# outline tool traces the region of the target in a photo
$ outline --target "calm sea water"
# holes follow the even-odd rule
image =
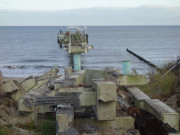
[[[135,52],[146,59],[159,66],[162,66],[163,64],[176,59],[180,54],[180,26],[112,26],[106,27],[104,26],[100,27],[90,26],[87,31],[89,35],[89,44],[94,45],[94,49],[85,54],[82,54],[82,64],[83,68],[87,68],[102,69],[108,66],[113,66],[122,69],[122,61],[126,60],[130,60],[132,68],[136,69],[138,73],[144,74],[148,72],[151,68],[126,51],[127,48]],[[66,51],[67,50],[60,49],[57,43],[57,33],[59,29],[66,29],[66,27],[0,27],[0,69],[3,73],[4,76],[11,77],[9,76],[18,77],[25,77],[31,75],[35,75],[40,73],[46,70],[51,68],[51,66],[55,64],[60,67],[60,74],[63,74],[64,67],[72,64],[71,57]]]

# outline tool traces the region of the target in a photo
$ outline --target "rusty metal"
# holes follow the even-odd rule
[[[143,135],[168,135],[170,133],[177,133],[176,129],[172,128],[169,124],[165,123],[165,124],[160,120],[157,119],[154,115],[147,111],[135,106],[131,106],[124,100],[120,97],[118,95],[118,101],[120,106],[126,110],[127,114],[134,118],[135,120],[134,125],[135,129],[139,130],[140,134]]]
[[[144,110],[134,106],[132,106],[127,109],[127,111],[128,115],[133,116],[131,117],[135,118],[134,127],[139,130],[141,135],[168,135],[168,133],[176,133],[177,131],[166,123],[165,124],[161,121],[156,118],[155,116],[148,112]]]

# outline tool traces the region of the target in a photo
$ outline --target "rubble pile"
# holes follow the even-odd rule
[[[0,82],[2,89],[2,91],[11,95],[12,99],[14,99],[17,103],[19,100],[19,98],[25,95],[30,92],[30,93],[34,93],[32,92],[33,90],[35,94],[37,90],[43,86],[44,87],[48,87],[51,83],[53,80],[57,78],[58,69],[56,68],[52,68],[52,69],[48,71],[41,75],[35,77],[31,76],[27,78],[22,81],[14,80],[9,80],[3,83],[2,82],[2,75],[0,72]]]

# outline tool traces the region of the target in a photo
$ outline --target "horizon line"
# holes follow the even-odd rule
[[[124,26],[122,27],[127,26],[129,26],[127,27],[132,26],[180,26],[180,24],[176,25],[172,24],[170,25],[163,24],[159,25],[0,25],[0,27],[67,27],[72,26],[85,27],[85,26],[90,27],[119,27]]]

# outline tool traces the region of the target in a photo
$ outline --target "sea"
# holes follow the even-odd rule
[[[171,61],[176,61],[178,56],[180,56],[180,26],[87,26],[87,32],[89,36],[89,44],[94,46],[93,50],[88,50],[88,53],[81,54],[82,69],[104,69],[108,66],[112,66],[118,68],[122,70],[122,62],[127,60],[131,62],[131,66],[132,70],[140,74],[147,74],[154,69],[125,50],[129,49],[142,57],[147,60],[160,67],[167,63]],[[60,29],[66,32],[67,28],[66,26],[0,26],[0,69],[5,77],[27,77],[32,75],[35,76],[44,72],[50,69],[54,66],[58,66],[60,71],[59,74],[64,74],[64,67],[72,65],[72,56],[64,49],[59,47],[57,40],[57,33]]]

